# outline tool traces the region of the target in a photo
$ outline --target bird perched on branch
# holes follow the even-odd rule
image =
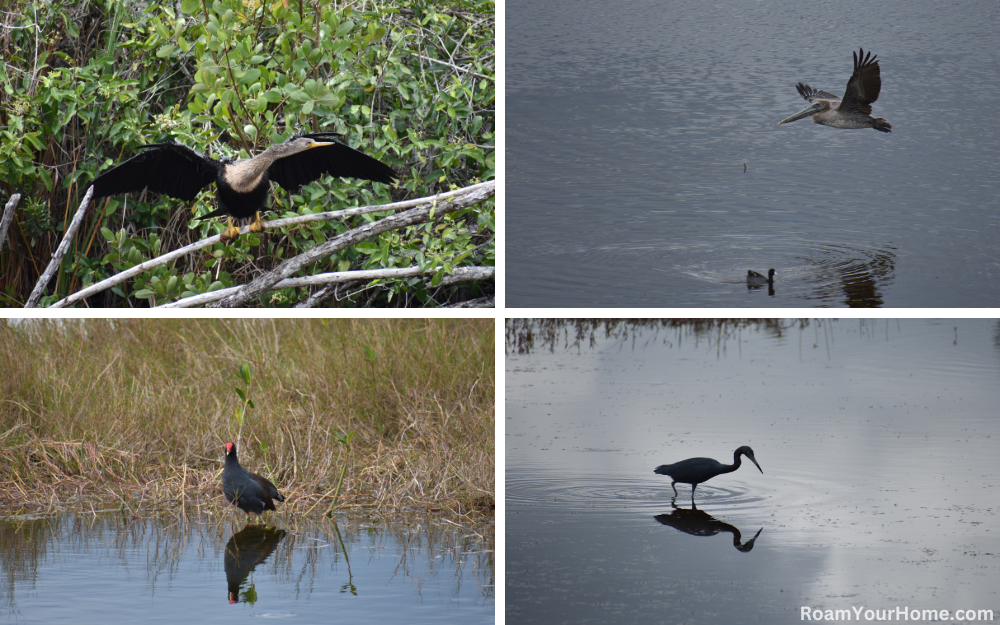
[[[187,201],[192,201],[203,188],[215,181],[217,189],[218,208],[199,219],[228,215],[227,227],[219,238],[225,243],[239,237],[239,228],[233,225],[233,218],[244,220],[255,217],[248,230],[255,233],[264,230],[259,211],[265,210],[271,180],[291,193],[326,174],[336,177],[361,179],[390,184],[399,178],[389,165],[336,141],[336,135],[328,133],[299,133],[249,159],[213,159],[177,142],[145,145],[138,148],[143,151],[119,166],[105,172],[94,181],[94,199],[145,190],[156,192]]]

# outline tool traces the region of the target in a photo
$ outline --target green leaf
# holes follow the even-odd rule
[[[243,364],[239,366],[239,374],[242,380],[248,385],[251,383],[252,377],[252,370],[250,364]]]

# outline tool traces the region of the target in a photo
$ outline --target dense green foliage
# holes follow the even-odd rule
[[[0,71],[0,202],[19,192],[24,196],[0,262],[3,305],[22,305],[60,239],[89,183],[101,172],[135,154],[135,146],[174,139],[216,157],[249,157],[298,130],[338,132],[346,143],[395,167],[402,177],[397,187],[346,179],[316,181],[291,198],[279,188],[270,201],[272,219],[421,197],[494,178],[494,3],[490,0],[468,0],[441,7],[418,1],[349,4],[345,9],[315,0],[259,3],[234,0],[186,0],[179,5],[112,0],[58,1],[20,5],[21,17],[0,41],[6,62]],[[107,198],[93,205],[42,305],[48,304],[115,273],[222,230],[220,221],[191,221],[214,208],[213,185],[191,204],[160,196]],[[99,306],[141,306],[247,282],[261,272],[333,236],[387,214],[375,213],[340,221],[324,221],[243,237],[154,269],[87,302]],[[384,234],[329,257],[302,273],[422,266],[493,265],[495,212],[490,202],[424,224]],[[340,305],[424,305],[478,295],[449,287],[441,290],[422,277],[355,289]],[[307,295],[304,288],[269,293],[259,305],[289,306]]]

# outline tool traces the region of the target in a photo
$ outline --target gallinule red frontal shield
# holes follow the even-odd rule
[[[236,445],[229,441],[226,445],[226,456],[222,479],[223,492],[228,501],[246,512],[260,514],[266,510],[276,510],[274,501],[283,502],[284,498],[277,490],[273,483],[267,479],[247,470],[240,465],[237,459]]]

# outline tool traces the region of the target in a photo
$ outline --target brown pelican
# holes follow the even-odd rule
[[[782,124],[810,116],[815,123],[844,129],[871,128],[884,132],[891,132],[891,126],[885,119],[871,117],[871,104],[877,100],[881,87],[880,70],[877,58],[869,52],[867,58],[862,48],[859,53],[854,53],[854,71],[847,85],[843,99],[824,91],[814,89],[800,82],[796,87],[801,96],[812,104],[809,107],[778,123]]]

